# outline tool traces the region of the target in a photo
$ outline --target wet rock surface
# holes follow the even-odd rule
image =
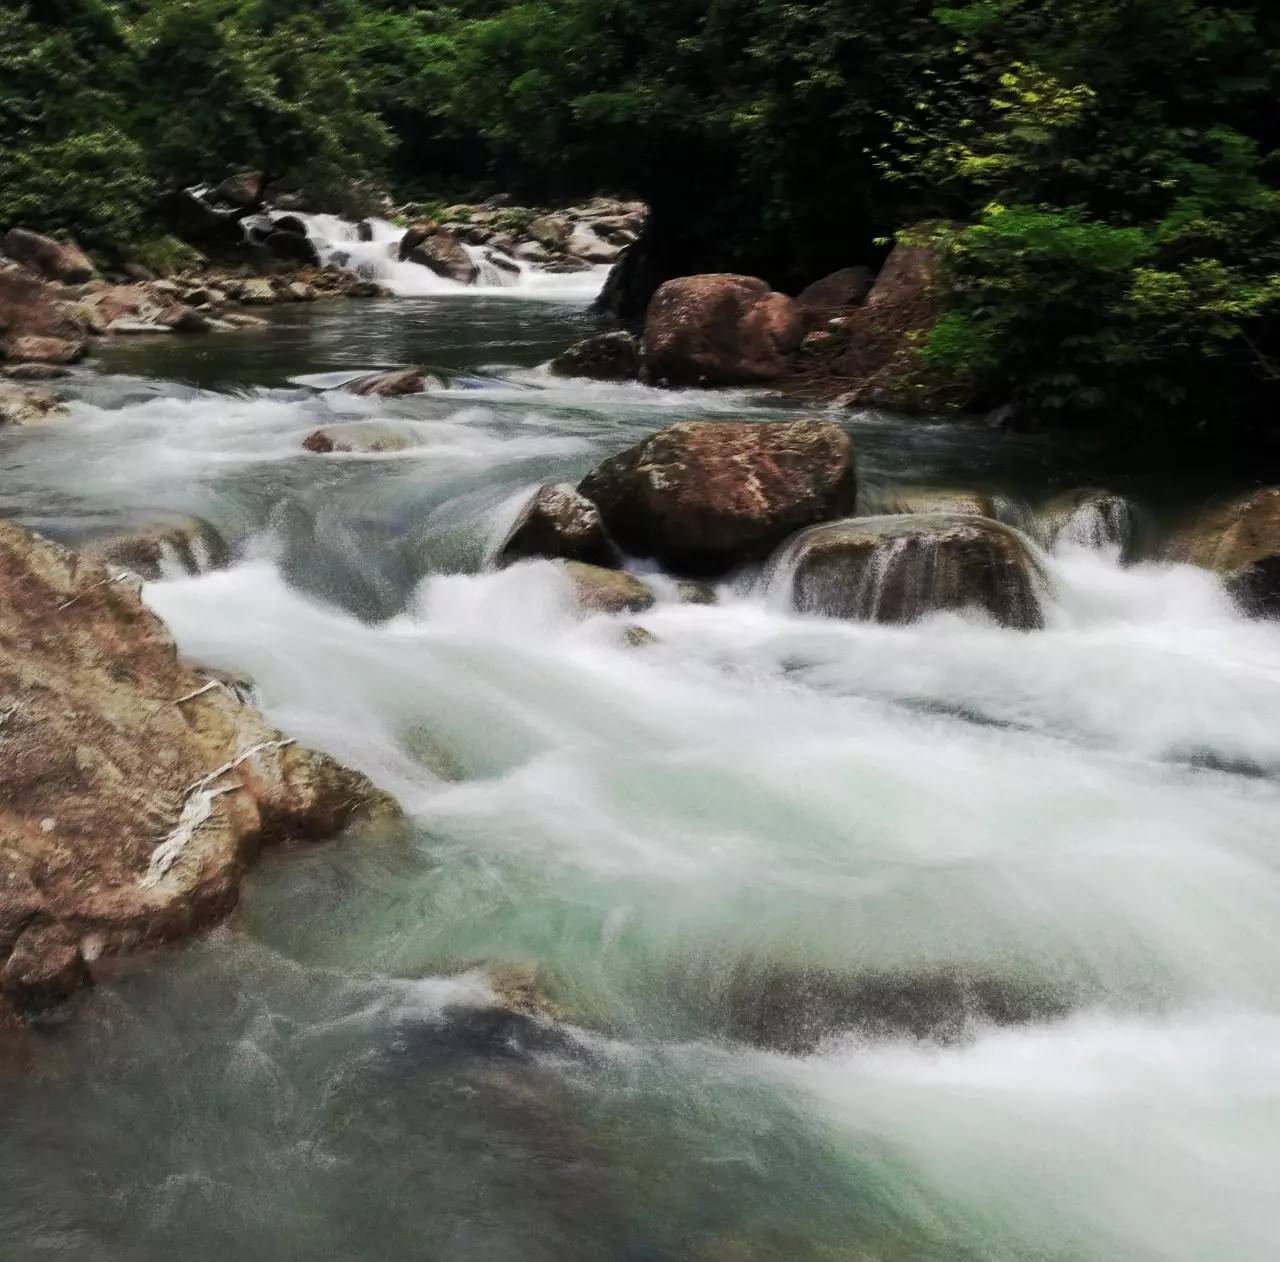
[[[550,370],[558,376],[585,378],[604,381],[622,381],[635,380],[640,374],[642,366],[642,349],[639,340],[632,334],[622,331],[611,331],[585,339],[571,346],[551,361]]]
[[[621,563],[621,554],[606,530],[600,513],[596,506],[568,483],[543,486],[529,499],[496,552],[497,565],[507,565],[522,560],[543,557],[582,562],[594,566],[613,568]]]
[[[816,527],[794,538],[775,562],[779,572],[790,577],[793,605],[800,611],[837,617],[893,623],[908,623],[935,611],[980,608],[1003,626],[1030,630],[1042,625],[1040,594],[1045,578],[1025,538],[1010,527],[981,517],[940,513],[853,519]]]
[[[1166,558],[1197,565],[1219,574],[1237,599],[1250,611],[1268,616],[1280,616],[1280,488],[1270,487],[1208,505],[1194,520],[1172,536],[1165,549]]]
[[[644,333],[644,353],[650,380],[675,385],[738,385],[776,380],[787,372],[804,335],[804,323],[793,299],[773,291],[763,279],[731,274],[710,274],[672,279],[661,286],[654,295],[647,312]]]
[[[856,481],[853,444],[848,435],[828,421],[804,420],[774,423],[724,421],[679,423],[663,430],[600,465],[579,484],[578,490],[598,506],[607,528],[626,552],[656,557],[675,572],[695,575],[714,574],[765,555],[794,530],[854,512]]]
[[[0,523],[0,743],[6,771],[0,802],[0,1010],[9,1020],[84,983],[91,959],[187,934],[222,917],[234,906],[241,877],[261,844],[282,838],[333,835],[361,812],[395,809],[364,777],[291,742],[227,689],[181,662],[165,626],[141,603],[136,579],[9,523]]]

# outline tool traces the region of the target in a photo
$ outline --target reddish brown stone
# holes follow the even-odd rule
[[[604,463],[586,477],[577,489],[598,506],[609,532],[628,553],[657,557],[673,570],[697,574],[720,573],[742,562],[761,559],[792,531],[854,511],[856,480],[853,445],[848,435],[830,422],[808,420],[783,423],[685,422],[670,426]]]

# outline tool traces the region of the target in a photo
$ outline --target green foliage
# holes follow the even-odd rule
[[[157,192],[256,168],[354,211],[380,178],[437,210],[486,175],[531,199],[606,191],[635,193],[651,201],[659,270],[748,270],[793,287],[837,266],[872,260],[907,225],[945,219],[965,225],[946,253],[955,298],[921,352],[932,369],[970,382],[976,400],[1018,399],[1029,414],[1081,421],[1195,422],[1216,408],[1267,409],[1280,367],[1280,6],[1245,0],[458,0],[419,4],[398,0],[60,0],[7,6],[0,14],[0,221],[74,232],[102,249],[140,236]]]

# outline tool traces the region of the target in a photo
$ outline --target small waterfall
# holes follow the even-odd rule
[[[932,612],[980,607],[1003,625],[1025,629],[1042,626],[1041,600],[1049,584],[1029,539],[1011,527],[989,519],[963,514],[916,514],[854,519],[813,527],[795,536],[777,553],[766,574],[767,590],[775,602],[802,612],[863,621],[909,624]]]
[[[590,301],[597,295],[609,270],[607,265],[569,274],[550,273],[488,246],[464,244],[464,248],[480,270],[475,284],[468,285],[439,275],[423,264],[400,261],[398,255],[405,228],[383,219],[371,218],[358,223],[332,215],[291,213],[291,217],[302,220],[323,264],[333,263],[353,270],[363,278],[376,281],[402,297],[477,293]]]
[[[1124,559],[1128,559],[1137,541],[1139,523],[1135,506],[1125,497],[1108,491],[1089,489],[1068,494],[1051,501],[1044,511],[1040,533],[1049,547],[1065,544],[1095,550],[1111,550]]]

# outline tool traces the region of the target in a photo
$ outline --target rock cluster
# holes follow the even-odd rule
[[[144,607],[133,575],[52,543],[12,523],[0,523],[0,749],[6,769],[0,803],[0,1018],[13,1019],[62,998],[90,981],[94,959],[187,934],[222,917],[234,906],[241,877],[261,845],[285,837],[331,836],[360,814],[395,809],[363,776],[291,742],[232,690],[182,662],[164,625]]]
[[[458,205],[447,208],[439,219],[423,217],[418,207],[411,204],[394,209],[394,216],[411,221],[397,248],[399,260],[418,263],[445,277],[466,285],[477,281],[481,269],[464,245],[487,247],[483,255],[493,266],[511,268],[511,257],[552,272],[572,272],[615,261],[625,247],[637,239],[647,212],[643,204],[599,197],[582,204],[547,212],[512,205],[502,194],[478,206]]]

